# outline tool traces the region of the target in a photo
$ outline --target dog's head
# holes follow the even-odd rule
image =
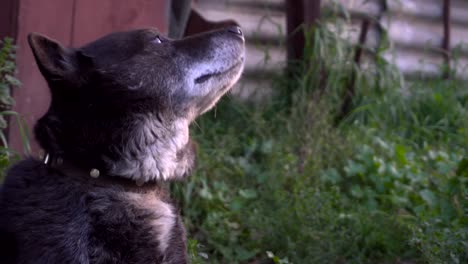
[[[111,34],[79,48],[67,48],[55,41],[38,34],[30,34],[28,39],[40,70],[50,86],[52,99],[49,111],[38,122],[35,129],[36,136],[45,151],[79,162],[84,166],[93,166],[113,175],[139,180],[169,179],[184,176],[193,165],[194,153],[188,134],[188,126],[196,117],[209,110],[233,85],[240,77],[244,63],[244,39],[239,27],[231,27],[201,34],[179,40],[166,39],[153,29],[138,30]]]

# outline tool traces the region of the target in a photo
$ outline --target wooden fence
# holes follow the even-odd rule
[[[456,78],[468,79],[468,4],[468,0],[322,0],[322,10],[330,9],[335,4],[340,4],[350,16],[347,24],[344,37],[354,42],[358,41],[360,36],[364,44],[371,50],[376,48],[383,36],[381,32],[386,32],[393,46],[392,51],[385,54],[387,60],[394,62],[405,75],[412,78],[444,76],[444,62],[449,61]],[[34,31],[45,33],[67,45],[79,45],[111,31],[150,26],[156,26],[167,30],[168,0],[137,0],[133,1],[117,0],[2,0],[2,7],[0,14],[0,36],[9,35],[15,38],[19,47],[17,57],[19,78],[24,84],[13,93],[17,102],[15,109],[25,117],[30,128],[48,105],[48,92],[44,81],[33,62],[33,58],[26,42],[27,33]],[[247,38],[246,70],[239,89],[235,90],[240,97],[260,99],[270,94],[271,80],[272,74],[282,71],[286,65],[286,36],[287,32],[286,19],[286,1],[303,1],[304,8],[313,7],[317,0],[195,0],[198,9],[203,15],[212,20],[236,19],[241,25]],[[17,150],[22,149],[17,129],[12,124],[10,134],[10,143]],[[372,59],[364,54],[362,62]],[[359,34],[366,28],[368,34]],[[307,13],[318,10],[302,10]]]
[[[468,1],[463,0],[338,0],[351,14],[351,22],[349,26],[349,38],[356,42],[364,20],[375,21],[370,28],[365,44],[371,48],[375,48],[382,36],[379,32],[379,26],[388,34],[389,39],[393,45],[392,51],[384,55],[388,60],[394,62],[405,75],[412,78],[427,77],[438,77],[444,75],[444,64],[449,57],[451,67],[456,73],[456,78],[468,79]],[[444,3],[446,7],[444,13]]]
[[[29,128],[33,128],[34,123],[46,111],[49,104],[50,96],[46,83],[35,64],[33,56],[27,43],[27,34],[31,32],[39,32],[58,40],[66,46],[78,46],[111,32],[151,26],[160,28],[163,32],[167,30],[168,14],[168,0],[101,0],[97,1],[91,0],[0,0],[0,15],[9,15],[0,17],[0,37],[9,36],[15,38],[18,47],[16,60],[18,71],[18,78],[22,83],[21,87],[14,89],[13,93],[16,103],[14,110],[20,113],[24,118]],[[9,133],[9,142],[11,147],[22,153],[22,144],[17,125],[13,119]],[[33,152],[37,152],[38,146],[32,138],[32,146]]]
[[[322,0],[323,14],[327,10],[340,6],[350,18],[346,23],[343,37],[348,39],[352,42],[357,43],[367,20],[367,32],[362,40],[364,45],[371,51],[379,45],[383,36],[382,32],[386,32],[392,45],[392,49],[383,55],[387,60],[396,64],[403,74],[410,78],[432,78],[444,75],[444,64],[449,57],[451,67],[456,73],[455,78],[468,79],[468,1],[462,0]],[[247,37],[247,56],[245,76],[240,87],[237,91],[240,96],[246,98],[254,98],[268,94],[268,81],[271,73],[283,70],[286,65],[286,9],[285,0],[197,0],[198,8],[202,14],[213,20],[221,20],[227,17],[236,19],[242,26]],[[372,59],[364,54],[362,62],[368,62]],[[444,3],[448,3],[446,11],[444,12]],[[304,10],[304,12],[313,12],[313,10]],[[306,2],[319,0],[303,0]],[[444,14],[446,23],[444,27]]]

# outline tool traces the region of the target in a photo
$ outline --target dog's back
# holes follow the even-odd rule
[[[180,218],[170,202],[163,186],[157,188],[124,190],[121,186],[102,186],[93,184],[87,179],[74,178],[46,166],[41,162],[33,159],[28,159],[17,164],[10,171],[4,186],[1,195],[2,207],[2,233],[0,238],[4,247],[0,248],[2,263],[70,263],[186,263],[184,233]]]

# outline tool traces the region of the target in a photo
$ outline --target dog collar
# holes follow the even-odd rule
[[[112,176],[101,173],[100,169],[94,168],[86,169],[80,168],[71,162],[64,160],[61,156],[57,155],[53,155],[49,153],[45,153],[40,154],[40,158],[45,165],[51,168],[58,170],[66,175],[77,176],[81,178],[87,178],[94,179],[95,183],[96,181],[103,182],[114,183],[128,187],[135,187],[152,186],[157,185],[156,182],[145,182],[141,180],[132,180],[117,176]]]
[[[45,165],[52,166],[52,162],[51,155],[48,153],[46,153],[43,158],[42,161]],[[89,173],[89,175],[93,178],[97,178],[100,176],[100,172],[98,169],[94,168],[92,168]],[[59,157],[58,157],[55,163],[58,165],[62,165],[63,163],[63,158]],[[138,186],[138,183],[137,184]]]

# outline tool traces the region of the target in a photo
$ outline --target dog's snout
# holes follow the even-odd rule
[[[232,26],[228,28],[228,31],[232,33],[236,34],[242,37],[243,37],[243,33],[240,27],[238,26]]]

